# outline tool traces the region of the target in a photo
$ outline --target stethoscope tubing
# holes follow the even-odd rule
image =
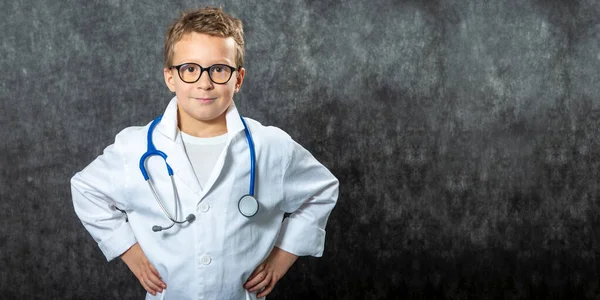
[[[244,119],[241,116],[240,118],[244,126],[244,131],[249,145],[250,157],[250,181],[249,196],[250,194],[253,198],[254,196],[255,180],[255,165],[256,161],[255,150],[253,139],[250,133],[246,123]]]
[[[151,124],[148,130],[147,137],[147,150],[140,159],[139,166],[140,169],[145,181],[149,181],[149,176],[146,168],[145,163],[148,157],[155,155],[162,157],[165,162],[166,166],[169,176],[173,176],[174,172],[170,166],[167,162],[167,156],[163,151],[157,150],[152,140],[152,136],[155,126],[162,120],[162,115],[154,120]]]
[[[155,199],[158,203],[164,213],[172,222],[180,224],[187,222],[187,220],[181,221],[179,221],[173,218],[166,209],[163,204],[160,200],[156,191],[153,185],[153,183],[152,185],[149,179],[147,182],[152,192]],[[170,176],[170,179],[172,183],[174,190],[173,188],[175,202],[178,201],[178,198],[174,183],[174,180],[172,176]],[[175,205],[175,215],[179,214],[178,213],[178,205]]]
[[[195,215],[191,214],[184,220],[180,221],[172,217],[165,207],[151,181],[145,165],[147,159],[152,156],[156,155],[162,157],[164,161],[172,184],[175,210],[175,217],[178,213],[178,204],[177,206],[178,196],[177,191],[173,176],[174,173],[167,161],[167,155],[163,152],[157,149],[154,144],[152,139],[152,135],[156,126],[162,119],[162,114],[152,122],[148,130],[147,137],[147,151],[140,157],[139,167],[144,178],[148,184],[156,201],[159,205],[165,215],[169,220],[173,222],[169,227],[162,227],[156,225],[152,228],[155,232],[171,228],[176,224],[182,224],[188,222],[192,223],[195,219]],[[238,202],[238,209],[243,216],[252,217],[258,212],[259,204],[254,195],[255,189],[255,177],[256,157],[253,139],[245,120],[240,116],[244,129],[249,148],[250,156],[250,179],[249,194],[242,196]],[[257,208],[250,212],[246,212],[240,208],[242,206],[247,207],[248,201]]]

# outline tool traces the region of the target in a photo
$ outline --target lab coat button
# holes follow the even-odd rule
[[[210,264],[211,262],[211,258],[209,256],[205,255],[203,256],[202,256],[200,260],[201,264],[206,265]]]
[[[200,210],[203,212],[207,212],[210,208],[210,206],[208,204],[204,203],[203,202],[200,206]]]

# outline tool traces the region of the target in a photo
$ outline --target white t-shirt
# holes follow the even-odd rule
[[[204,189],[205,185],[211,174],[217,161],[227,142],[227,133],[216,137],[203,138],[197,137],[181,132],[182,138],[186,152],[200,186]]]

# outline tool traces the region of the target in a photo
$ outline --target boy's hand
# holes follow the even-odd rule
[[[267,258],[267,259],[256,268],[250,276],[246,283],[242,286],[250,292],[261,291],[257,295],[258,299],[267,296],[273,289],[275,285],[286,273],[296,260],[297,256],[293,254],[276,247],[275,246]]]
[[[121,259],[126,263],[129,268],[139,280],[145,290],[153,295],[156,295],[156,291],[162,293],[163,289],[166,289],[166,285],[162,280],[158,272],[149,261],[138,243],[137,243],[121,255]]]

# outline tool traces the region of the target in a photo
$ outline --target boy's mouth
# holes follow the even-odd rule
[[[200,97],[198,98],[194,97],[193,99],[203,104],[206,104],[214,102],[217,98],[215,97],[210,98],[208,97]]]

